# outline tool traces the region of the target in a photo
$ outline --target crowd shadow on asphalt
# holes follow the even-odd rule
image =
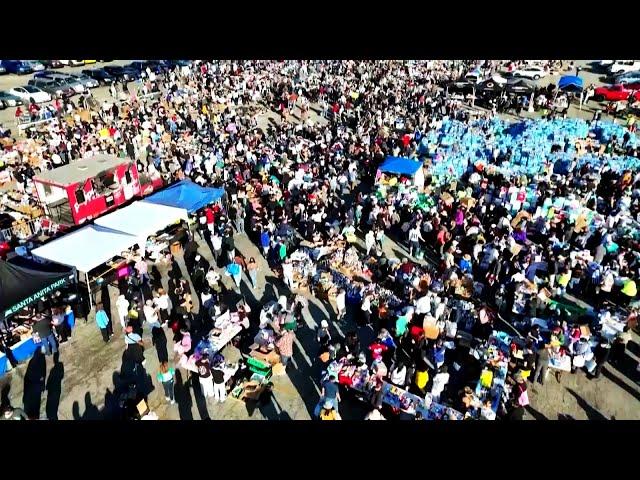
[[[548,420],[548,419],[545,415],[531,407],[530,405],[526,405],[525,409],[530,415],[534,417],[535,420]]]
[[[269,420],[292,420],[289,414],[284,410],[282,408],[272,390],[263,394],[259,400],[249,400],[245,401],[246,408],[249,419],[254,415],[256,408],[260,412],[264,419]]]
[[[74,401],[72,407],[72,416],[74,420],[121,420],[126,418],[125,412],[121,406],[121,398],[129,392],[131,386],[135,384],[135,399],[130,399],[129,408],[134,408],[139,401],[148,399],[149,394],[155,389],[151,378],[142,365],[135,366],[128,358],[125,350],[122,356],[122,363],[119,371],[114,371],[112,375],[113,390],[105,389],[104,405],[101,409],[96,406],[89,391],[85,392],[84,403],[84,408],[81,413],[79,401]]]
[[[617,385],[631,395],[637,400],[640,401],[640,392],[635,388],[624,381],[617,376],[608,369],[609,365],[607,365],[602,371],[603,376],[611,381]],[[625,375],[623,371],[617,368],[619,372],[629,378],[629,375]],[[635,370],[627,373],[635,374]],[[629,379],[633,381],[633,376]]]
[[[183,379],[181,370],[176,368],[175,375],[175,389],[174,387],[175,400],[178,406],[179,419],[184,420],[193,420],[192,408],[193,402],[189,389],[188,378],[186,383],[184,379]]]
[[[58,412],[62,391],[62,382],[65,372],[63,363],[59,359],[59,354],[57,353],[53,356],[54,364],[50,372],[46,383],[47,397],[45,409],[47,419],[52,420],[58,420]]]
[[[609,420],[602,413],[595,408],[590,405],[585,399],[572,389],[565,387],[565,388],[576,400],[578,404],[585,412],[589,420]]]
[[[46,357],[38,347],[29,362],[24,376],[23,387],[23,399],[22,397],[23,408],[28,417],[32,419],[36,419],[40,418],[40,410],[43,392],[45,388],[46,368]]]
[[[640,347],[637,343],[632,340],[627,343],[627,351],[639,357],[640,357]]]

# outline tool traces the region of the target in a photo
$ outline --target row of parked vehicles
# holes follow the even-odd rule
[[[42,71],[46,69],[52,69],[61,68],[65,66],[80,66],[94,64],[99,60],[1,60],[0,63],[0,74],[11,73],[21,75]],[[102,62],[109,62],[113,60],[100,60]]]
[[[0,110],[28,103],[32,100],[36,103],[44,103],[56,98],[66,99],[74,95],[83,93],[89,89],[111,84],[118,81],[125,82],[138,80],[147,69],[157,74],[176,67],[191,64],[186,60],[152,60],[148,61],[136,61],[124,66],[106,65],[100,68],[86,69],[78,73],[70,73],[58,71],[49,68],[36,71],[26,85],[19,87],[15,87],[7,91],[0,91]]]

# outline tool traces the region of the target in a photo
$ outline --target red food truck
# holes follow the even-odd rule
[[[77,225],[97,217],[136,197],[146,195],[162,184],[162,180],[152,182],[147,180],[144,185],[135,163],[129,159],[103,154],[98,154],[55,169],[43,172],[34,177],[36,192],[48,218],[59,225]]]

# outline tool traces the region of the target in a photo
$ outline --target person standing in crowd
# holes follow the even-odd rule
[[[249,275],[252,285],[252,287],[255,291],[258,287],[257,280],[258,271],[258,267],[257,263],[253,257],[252,256],[247,264],[247,271]]]
[[[158,381],[162,384],[165,395],[165,400],[171,404],[175,404],[174,381],[175,370],[169,367],[167,361],[160,363],[160,367],[157,376]]]
[[[202,391],[202,393],[205,398],[206,399],[214,397],[214,388],[212,378],[211,368],[209,360],[208,355],[204,355],[203,357],[196,361],[196,366],[198,371],[199,381]]]
[[[333,403],[330,401],[326,401],[323,405],[319,412],[318,417],[321,421],[330,420],[342,420],[338,412],[335,408]]]
[[[171,315],[171,301],[168,295],[163,288],[159,288],[154,302],[156,308],[160,319],[163,325],[167,325],[169,319]]]
[[[326,405],[330,405],[333,410],[337,413],[340,400],[339,390],[336,376],[332,374],[322,385],[320,400],[314,413],[315,418],[319,416],[322,408],[327,408]]]
[[[102,303],[98,303],[96,306],[96,322],[101,332],[103,339],[105,343],[109,342],[110,337],[113,335],[110,319],[109,319],[107,314],[104,310]]]
[[[72,305],[66,305],[64,315],[64,321],[66,325],[68,336],[70,338],[75,327],[75,314],[71,306]]]
[[[277,347],[281,360],[282,365],[285,367],[288,365],[289,361],[293,355],[293,346],[296,336],[291,325],[287,324],[285,327],[284,331],[280,337],[276,342],[275,346]]]
[[[116,301],[116,307],[118,314],[119,320],[123,330],[126,328],[127,324],[130,306],[130,302],[127,299],[124,294],[121,293]]]
[[[146,322],[151,330],[155,328],[161,328],[161,325],[158,314],[158,307],[154,306],[154,302],[152,299],[148,299],[145,303],[143,310]]]
[[[58,345],[53,331],[51,319],[47,318],[40,314],[36,314],[36,321],[33,328],[34,336],[34,340],[36,344],[41,343],[42,352],[46,355],[54,354],[58,352]]]
[[[293,265],[290,259],[286,259],[282,265],[283,279],[285,284],[290,290],[294,290],[294,276]]]
[[[337,319],[339,321],[343,320],[346,314],[346,292],[344,288],[340,288],[336,297]]]
[[[219,362],[211,368],[211,374],[213,381],[213,397],[215,402],[224,403],[226,399],[226,385],[224,375],[223,362]]]
[[[421,234],[419,224],[417,224],[412,228],[410,229],[408,235],[410,248],[409,249],[409,256],[415,256],[420,250],[420,241],[425,241]]]
[[[8,405],[4,407],[2,417],[0,417],[0,420],[29,420],[28,416],[23,409],[14,407]]]

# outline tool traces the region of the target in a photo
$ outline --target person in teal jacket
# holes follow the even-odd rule
[[[237,263],[233,262],[226,266],[227,274],[232,277],[236,285],[237,289],[240,289],[241,278],[242,274],[242,268]]]
[[[107,343],[113,334],[111,322],[104,309],[102,304],[98,303],[96,307],[96,322],[102,334],[104,342]]]

